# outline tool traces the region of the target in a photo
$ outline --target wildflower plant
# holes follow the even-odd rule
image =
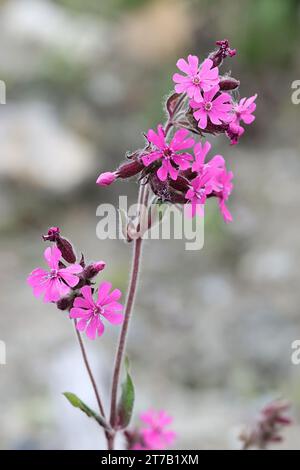
[[[248,450],[252,448],[263,450],[267,450],[269,446],[283,442],[282,430],[292,424],[292,420],[289,415],[290,403],[282,399],[278,399],[271,402],[264,406],[261,410],[255,421],[241,432],[240,438],[243,450]]]
[[[133,252],[132,269],[124,308],[120,300],[123,293],[105,280],[95,283],[96,276],[104,270],[106,263],[102,261],[87,263],[83,255],[79,260],[71,243],[62,236],[58,227],[51,227],[43,239],[53,245],[46,249],[44,255],[49,267],[49,272],[37,267],[27,278],[35,296],[43,295],[44,301],[56,304],[57,308],[67,312],[73,322],[85,365],[97,400],[99,412],[93,411],[75,395],[69,392],[64,393],[69,402],[95,420],[103,429],[109,450],[114,449],[116,433],[124,433],[128,449],[164,449],[174,444],[175,434],[169,427],[173,419],[164,411],[149,410],[141,415],[142,427],[136,430],[129,427],[133,411],[135,393],[128,362],[125,358],[126,343],[138,282],[143,240],[143,230],[149,229],[154,222],[147,215],[152,202],[173,204],[182,209],[187,217],[203,217],[206,202],[211,198],[216,199],[224,222],[232,222],[232,216],[227,205],[233,186],[233,174],[227,167],[223,155],[213,155],[207,136],[218,136],[222,134],[229,139],[231,144],[237,144],[244,131],[243,125],[253,123],[256,95],[238,100],[239,81],[227,74],[219,71],[225,58],[234,56],[236,51],[231,49],[227,40],[217,42],[217,48],[202,61],[194,54],[176,61],[178,70],[173,76],[174,90],[165,101],[166,121],[145,133],[145,146],[127,155],[126,160],[116,170],[101,173],[97,180],[97,185],[107,187],[119,179],[137,178],[139,183],[138,203],[140,208],[135,221],[125,219],[124,230],[127,241],[133,241]],[[104,323],[119,326],[120,332],[113,369],[109,416],[103,406],[101,396],[88,360],[86,349],[82,337],[83,332],[90,341],[101,337],[106,327]],[[125,379],[120,390],[119,381],[125,365]]]

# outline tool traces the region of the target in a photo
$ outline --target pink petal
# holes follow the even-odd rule
[[[62,269],[58,271],[59,276],[71,287],[75,287],[79,282],[79,277],[75,275],[68,272],[67,270],[68,268],[64,269]]]
[[[199,128],[204,129],[207,127],[207,114],[204,112],[203,112],[200,117],[198,124]]]
[[[194,55],[189,55],[188,58],[188,60],[190,71],[192,75],[196,75],[198,71],[199,61],[198,57]]]
[[[191,81],[191,79],[190,78],[177,73],[176,72],[173,76],[173,81],[177,83],[190,83]]]
[[[149,154],[143,155],[142,158],[143,163],[145,166],[149,166],[151,164],[155,161],[162,157],[162,153],[160,151],[156,151]]]
[[[176,64],[179,69],[183,72],[187,74],[190,74],[190,65],[182,58],[178,60]]]
[[[51,245],[53,246],[47,248],[44,253],[44,256],[47,263],[51,270],[52,269],[58,269],[58,264],[60,260],[62,255],[60,250],[54,245]]]
[[[166,180],[168,175],[168,171],[167,166],[165,161],[163,161],[161,167],[157,170],[157,174],[158,178],[162,181],[164,181]]]
[[[70,310],[70,314],[69,317],[72,318],[89,318],[91,314],[91,311],[89,310],[78,308],[74,308],[74,307]]]
[[[192,188],[188,190],[185,195],[185,198],[189,200],[192,199],[192,198],[194,195],[195,194],[194,189],[192,189]]]
[[[221,199],[219,203],[220,210],[224,220],[227,223],[231,222],[233,220],[232,217],[232,216],[223,199]]]
[[[108,304],[114,301],[115,301],[119,300],[122,295],[122,293],[119,289],[115,289],[107,296],[106,300],[106,304]]]
[[[194,98],[194,94],[196,89],[198,88],[194,86],[196,85],[191,84],[191,86],[190,84],[186,90],[187,94],[188,94],[189,98]]]
[[[248,107],[255,101],[258,95],[256,94],[252,96],[245,101],[245,106]]]
[[[209,166],[225,167],[225,161],[223,156],[221,155],[215,155],[209,162]]]
[[[30,273],[27,279],[27,283],[31,286],[33,287],[38,286],[42,283],[45,283],[46,279],[47,281],[48,272],[47,272],[41,268],[36,268]]]
[[[202,107],[200,108],[196,111],[193,114],[194,118],[198,121],[199,121],[204,113],[206,116],[206,111],[204,111]]]
[[[214,87],[204,93],[204,99],[207,103],[208,102],[212,101],[217,92],[218,92],[219,88],[220,87]],[[217,99],[213,101],[215,101],[219,98],[215,98]]]
[[[93,298],[92,294],[92,290],[90,286],[83,286],[80,291],[84,298],[92,308],[93,308],[95,304]]]
[[[112,287],[112,284],[109,282],[105,281],[101,283],[98,290],[98,297],[97,304],[102,306],[103,305],[105,304],[109,293]]]
[[[113,312],[116,311],[122,311],[123,309],[123,305],[120,303],[116,301],[113,301],[111,302],[105,306],[105,311]]]
[[[56,302],[60,299],[61,295],[60,293],[61,289],[60,282],[57,278],[52,278],[54,279],[49,279],[49,281],[46,291],[45,289],[44,301],[45,303],[50,302]]]
[[[217,125],[222,124],[222,121],[220,121],[219,116],[217,112],[213,112],[215,111],[213,110],[208,114],[210,119],[213,124]],[[204,129],[206,126],[203,128]]]
[[[189,131],[185,129],[181,129],[176,131],[172,139],[170,144],[170,148],[175,151],[181,150],[189,148],[193,146],[195,142],[192,138],[185,139],[185,137],[187,137],[189,133]]]
[[[148,132],[147,136],[148,140],[158,147],[158,148],[163,149],[165,146],[165,139],[162,125],[160,124],[157,129],[158,133],[156,134],[151,128]]]
[[[123,322],[124,318],[123,314],[119,313],[111,312],[105,310],[102,314],[102,316],[106,318],[111,324],[119,324]]]
[[[176,93],[180,93],[179,94],[184,92],[187,91],[188,87],[190,86],[190,82],[188,83],[183,83],[177,84],[175,85],[175,89]]]
[[[201,94],[201,91],[199,86],[194,86],[193,92],[193,96],[192,96],[196,102],[200,102],[204,99],[203,98]]]
[[[246,124],[250,124],[255,120],[255,116],[254,116],[250,114],[243,114],[241,118],[244,123]]]
[[[86,328],[89,318],[89,317],[85,318],[80,319],[82,320],[77,321],[76,326],[77,330],[82,331],[84,331]]]
[[[104,326],[104,325],[100,319],[99,318],[97,329],[97,333],[99,337],[103,335],[105,327]]]
[[[200,68],[200,72],[202,73],[206,73],[211,69],[213,65],[213,61],[210,59],[205,59],[201,65]]]
[[[76,297],[73,303],[73,306],[77,308],[89,309],[91,305],[87,300],[81,297]]]
[[[147,424],[148,424],[151,426],[155,425],[155,421],[156,415],[155,411],[151,409],[149,409],[149,410],[145,412],[140,414],[140,420]]]
[[[175,181],[177,178],[178,174],[178,170],[173,167],[170,161],[168,161],[167,164],[168,169],[168,173],[170,174],[171,179]]]
[[[159,425],[162,427],[166,426],[172,423],[173,422],[173,418],[169,415],[163,410],[160,410],[158,414],[158,417]]]
[[[196,102],[195,100],[190,100],[189,104],[191,108],[196,109],[198,109],[200,106],[202,110],[202,106],[199,105],[203,102],[203,98],[201,95],[201,101]]]
[[[230,103],[231,101],[231,96],[227,93],[221,93],[214,101],[214,105],[225,103]]]
[[[173,157],[173,161],[179,166],[181,170],[186,170],[186,169],[190,168],[190,164],[189,160],[186,159],[180,155],[177,155]]]
[[[65,268],[60,270],[60,272],[63,271],[74,274],[78,274],[82,272],[83,270],[82,266],[78,264],[73,264]]]
[[[87,326],[86,330],[86,334],[89,338],[93,340],[95,339],[98,325],[98,318],[96,317],[92,317],[88,325]]]

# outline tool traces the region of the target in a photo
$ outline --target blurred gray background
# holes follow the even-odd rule
[[[7,366],[0,366],[0,449],[95,449],[104,447],[104,441],[96,425],[67,404],[61,392],[73,391],[92,406],[94,398],[83,367],[71,324],[66,314],[34,298],[26,283],[27,274],[34,268],[43,265],[41,236],[52,224],[61,226],[64,234],[91,260],[105,259],[108,265],[103,277],[125,291],[132,247],[120,241],[99,241],[96,237],[96,207],[103,202],[117,202],[119,194],[127,194],[134,203],[137,191],[137,183],[118,183],[106,189],[95,187],[97,173],[115,168],[128,150],[134,150],[143,144],[142,132],[164,119],[161,100],[171,89],[176,60],[192,52],[202,57],[213,48],[215,40],[227,38],[238,51],[237,57],[225,62],[222,70],[231,70],[234,77],[241,79],[241,96],[259,95],[255,123],[248,128],[238,147],[230,147],[223,135],[213,142],[215,150],[222,152],[235,174],[235,188],[229,205],[235,221],[230,225],[223,224],[213,201],[207,209],[204,250],[197,252],[186,252],[182,241],[153,241],[145,244],[141,282],[129,338],[129,354],[137,393],[135,421],[139,412],[150,406],[165,409],[174,416],[174,428],[178,434],[176,448],[197,449],[238,448],[237,433],[268,399],[283,396],[292,402],[295,425],[287,431],[283,448],[300,448],[300,366],[291,365],[291,341],[300,338],[300,281],[299,200],[300,196],[299,123],[300,106],[291,103],[291,83],[300,78],[299,37],[300,0],[193,0],[102,0],[1,0],[0,5],[0,77],[7,85],[7,105],[0,105],[0,232],[1,288],[0,337],[7,345]],[[107,404],[114,350],[119,328],[108,326],[105,336],[87,346]]]

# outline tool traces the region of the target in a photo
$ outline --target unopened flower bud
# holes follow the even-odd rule
[[[58,236],[60,237],[56,240],[56,243],[57,247],[61,250],[62,256],[68,263],[72,264],[76,262],[76,256],[73,248],[71,243],[66,239],[62,237]]]
[[[46,241],[55,242],[57,247],[61,252],[64,259],[66,261],[71,264],[75,263],[76,261],[76,256],[73,248],[71,243],[66,239],[62,237],[61,236],[59,227],[51,227],[48,231],[47,235],[43,235],[42,237],[44,241]]]
[[[179,175],[178,176],[176,180],[170,180],[170,186],[176,190],[181,192],[185,194],[189,188],[189,183],[187,179]]]
[[[50,227],[48,231],[47,235],[43,235],[42,237],[44,241],[46,241],[55,242],[60,235],[60,228],[58,227]]]
[[[107,264],[103,261],[99,261],[91,264],[87,266],[86,267],[83,272],[82,275],[82,277],[86,280],[90,280],[96,276],[99,272],[105,269],[106,265]]]
[[[237,145],[239,141],[239,139],[244,133],[244,129],[242,126],[231,123],[230,123],[226,133],[227,136],[230,140],[231,145]]]
[[[105,172],[100,174],[96,182],[96,184],[100,185],[101,186],[108,186],[113,183],[116,179],[116,174],[112,172]]]
[[[58,309],[64,311],[69,309],[72,307],[74,298],[71,296],[67,296],[69,297],[64,297],[62,298],[58,301],[56,303]]]
[[[119,178],[125,179],[136,175],[141,172],[144,168],[144,166],[142,162],[138,160],[135,160],[129,163],[125,163],[118,168],[116,172],[116,176]]]
[[[227,76],[229,77],[222,77],[220,80],[219,84],[220,90],[225,91],[230,91],[235,89],[239,87],[240,83],[241,82],[235,79],[236,78],[231,77]]]
[[[229,46],[229,42],[226,38],[225,40],[221,40],[216,42],[216,45],[219,46],[219,49],[213,52],[209,55],[209,57],[213,62],[213,66],[219,66],[227,56],[232,57],[236,55],[236,49],[231,49]]]

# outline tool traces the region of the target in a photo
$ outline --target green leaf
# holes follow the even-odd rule
[[[63,394],[72,405],[76,408],[78,408],[86,414],[87,416],[92,418],[96,420],[98,424],[106,429],[106,430],[110,430],[110,429],[104,418],[100,416],[86,405],[81,399],[74,394],[70,392],[64,392]]]
[[[126,356],[125,361],[126,376],[125,380],[122,385],[122,391],[121,396],[118,407],[118,423],[119,427],[123,429],[127,427],[130,422],[133,410],[135,397],[135,392],[133,382],[130,375],[129,370],[129,361]]]

